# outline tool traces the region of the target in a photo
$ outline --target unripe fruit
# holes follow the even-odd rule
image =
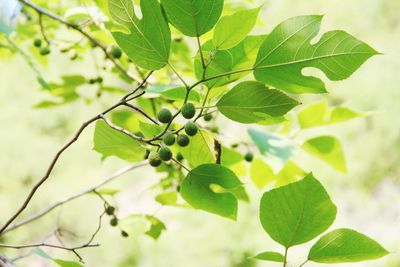
[[[187,135],[183,134],[179,135],[177,138],[177,142],[179,146],[184,147],[188,146],[190,142],[189,137]]]
[[[170,146],[174,145],[176,140],[174,134],[170,133],[168,133],[164,135],[163,140],[164,144],[168,146]]]
[[[49,54],[50,54],[51,51],[50,50],[48,47],[43,47],[45,48],[41,48],[39,52],[41,54],[39,55],[45,56]]]
[[[195,106],[191,103],[187,103],[183,105],[181,110],[183,118],[189,119],[193,118],[195,116],[196,112]]]
[[[161,158],[160,157],[159,153],[155,152],[151,152],[149,156],[149,162],[151,166],[156,167],[160,166],[162,162]]]
[[[180,162],[185,158],[183,156],[179,151],[176,156],[176,159]]]
[[[34,46],[39,48],[39,46],[40,48],[42,44],[42,40],[40,39],[35,39],[33,43]]]
[[[245,154],[245,157],[244,157],[247,162],[249,162],[253,161],[254,155],[250,152],[249,152]]]
[[[71,50],[68,55],[70,60],[72,60],[72,61],[76,59],[78,56],[78,55],[75,50]]]
[[[172,114],[169,109],[164,108],[160,110],[157,115],[158,120],[162,123],[166,124],[171,122],[172,118]]]
[[[103,82],[103,78],[99,76],[99,77],[96,78],[96,82],[101,83]]]
[[[171,160],[172,156],[172,153],[170,149],[166,147],[162,147],[159,151],[159,155],[161,159],[161,160],[166,161],[167,161]]]
[[[129,234],[125,231],[122,230],[121,232],[121,236],[127,238],[125,237],[129,237]]]
[[[205,121],[209,122],[209,120],[210,122],[213,118],[212,114],[205,114],[207,115],[203,115],[205,116],[203,117]]]
[[[198,131],[198,128],[196,124],[192,122],[187,122],[184,127],[185,131],[187,135],[192,136],[196,135]]]
[[[117,47],[113,47],[111,51],[111,55],[114,56],[112,57],[117,59],[121,58],[122,54],[122,53],[121,49]]]
[[[89,78],[89,84],[95,84],[96,83],[96,79],[91,78],[90,80]]]
[[[108,206],[106,209],[106,214],[109,215],[113,215],[115,211],[115,208],[112,206]]]
[[[113,217],[110,221],[110,225],[114,227],[118,225],[118,219],[115,217]]]
[[[217,126],[213,126],[209,129],[212,131],[210,132],[217,133],[219,132],[219,128]]]

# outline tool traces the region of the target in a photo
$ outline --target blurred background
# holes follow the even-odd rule
[[[392,254],[380,260],[355,264],[332,265],[330,266],[400,267],[400,53],[400,0],[355,0],[349,1],[323,0],[294,1],[288,0],[271,0],[266,1],[246,1],[247,6],[257,6],[263,4],[261,20],[255,32],[262,33],[268,32],[280,22],[292,16],[307,14],[325,14],[321,32],[333,29],[342,29],[371,45],[384,54],[372,58],[348,80],[340,82],[327,82],[329,102],[334,104],[343,103],[355,110],[362,112],[370,112],[370,116],[345,123],[313,130],[310,134],[320,133],[336,135],[343,143],[349,172],[344,175],[300,153],[295,154],[296,160],[306,171],[313,171],[324,185],[338,207],[338,216],[333,228],[347,227],[359,230],[380,242]],[[139,222],[130,227],[130,238],[122,238],[118,229],[109,227],[107,221],[97,238],[101,248],[87,249],[80,252],[89,267],[106,267],[114,266],[177,267],[226,267],[280,266],[273,263],[252,261],[247,258],[265,250],[282,250],[265,234],[258,220],[258,205],[262,192],[244,178],[251,199],[250,203],[240,203],[238,222],[232,221],[200,211],[170,207],[161,208],[154,200],[156,192],[150,188],[160,179],[149,167],[128,173],[107,187],[125,189],[114,197],[120,217],[134,213],[153,213],[165,223],[167,230],[156,241],[143,234],[147,226]],[[74,132],[84,120],[97,113],[114,100],[103,98],[97,102],[88,104],[83,100],[51,109],[36,109],[32,107],[44,98],[35,80],[35,75],[20,56],[0,63],[0,219],[1,223],[10,216],[25,197],[32,183],[40,178],[55,152]],[[70,150],[63,155],[51,178],[36,196],[24,216],[40,211],[51,203],[82,190],[126,164],[119,160],[110,158],[102,162],[99,155],[92,150],[93,128],[90,128]],[[16,244],[36,242],[53,231],[56,226],[71,231],[85,241],[95,229],[103,206],[96,196],[88,195],[67,205],[30,225],[5,236],[0,242]],[[72,64],[69,60],[56,53],[51,53],[47,68],[40,69],[44,76],[55,79],[63,74],[84,74],[96,76],[89,56],[85,61]],[[288,266],[297,266],[303,261],[311,243],[294,248],[290,253],[291,261]],[[31,255],[16,262],[21,266],[53,266],[49,262],[36,255]],[[226,131],[248,139],[245,127],[238,124],[228,125]],[[74,260],[74,256],[63,251],[45,250],[54,257]],[[11,259],[20,255],[23,251],[3,250]],[[305,102],[320,99],[321,97],[305,97]],[[113,76],[106,76],[104,80],[112,82]],[[310,263],[305,266],[318,266]],[[245,1],[235,1],[241,4]]]

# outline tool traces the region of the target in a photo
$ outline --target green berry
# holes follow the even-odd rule
[[[129,234],[125,231],[122,230],[121,232],[121,236],[127,238],[125,237],[129,237]]]
[[[98,83],[102,83],[103,82],[103,78],[99,76],[99,77],[96,78],[96,82]]]
[[[207,115],[203,115],[205,116],[203,117],[205,121],[209,122],[209,120],[210,122],[213,118],[212,114],[205,114]]]
[[[184,147],[188,146],[190,142],[189,137],[187,135],[183,134],[179,135],[177,138],[177,142],[179,146]]]
[[[210,132],[217,133],[219,132],[219,128],[217,126],[213,126],[209,129],[212,131]]]
[[[185,158],[183,156],[179,151],[176,156],[176,159],[180,162]]]
[[[113,206],[109,206],[105,209],[107,210],[105,211],[107,215],[113,215],[115,211],[115,208]]]
[[[181,110],[182,114],[183,117],[187,119],[191,119],[195,116],[196,112],[195,106],[191,103],[187,103],[183,105]]]
[[[111,51],[111,53],[113,57],[114,58],[118,59],[121,58],[122,54],[122,53],[121,49],[117,47],[113,47]]]
[[[161,159],[161,160],[166,161],[167,161],[171,160],[172,156],[172,154],[171,150],[167,147],[162,147],[159,151],[159,155]]]
[[[113,217],[110,221],[110,225],[114,227],[118,225],[118,219],[115,217]]]
[[[89,84],[95,84],[96,83],[96,79],[91,78],[90,80],[89,78]]]
[[[149,162],[151,166],[156,167],[160,166],[162,162],[161,158],[160,157],[159,153],[155,152],[151,152],[149,156]]]
[[[185,131],[187,135],[192,136],[196,135],[198,131],[198,128],[196,124],[192,122],[187,122],[184,127]]]
[[[231,148],[236,148],[240,145],[237,143],[235,143],[231,145]]]
[[[50,54],[51,51],[50,50],[48,47],[43,47],[45,48],[41,48],[39,52],[41,54],[39,55],[45,56],[49,54]]]
[[[78,56],[78,55],[75,50],[71,50],[68,55],[70,60],[72,61],[76,59]]]
[[[172,118],[172,114],[169,109],[164,108],[160,110],[157,115],[158,120],[162,123],[167,124],[171,122]]]
[[[253,161],[254,157],[254,156],[251,152],[247,152],[249,153],[246,153],[244,157],[247,162],[249,162]]]
[[[40,39],[35,39],[33,43],[34,46],[39,48],[39,46],[40,48],[42,44],[42,40]]]
[[[170,133],[168,133],[164,135],[163,140],[164,144],[168,146],[170,146],[174,145],[176,140],[174,134]]]

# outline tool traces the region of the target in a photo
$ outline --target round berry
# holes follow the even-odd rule
[[[196,112],[195,106],[191,103],[187,103],[183,105],[181,110],[183,118],[189,119],[193,118],[195,116]]]
[[[170,133],[168,133],[164,135],[163,140],[164,144],[168,146],[170,146],[174,145],[176,140],[174,134]]]
[[[102,83],[103,82],[103,78],[99,76],[99,77],[96,78],[96,82],[98,83]]]
[[[253,161],[254,157],[254,156],[251,152],[247,152],[249,153],[246,153],[244,157],[247,162],[249,162]]]
[[[117,47],[113,47],[111,51],[111,53],[113,57],[114,58],[118,59],[121,58],[122,54],[122,53],[121,49]]]
[[[106,209],[106,214],[109,215],[113,215],[115,211],[115,208],[112,206],[108,206]]]
[[[110,221],[110,225],[114,227],[118,225],[118,219],[115,217],[113,217]]]
[[[158,120],[162,123],[167,124],[171,122],[172,118],[172,114],[169,109],[164,108],[160,110],[157,115]]]
[[[129,234],[125,231],[122,230],[121,232],[121,236],[127,238],[125,237],[129,237]]]
[[[204,115],[203,119],[208,122],[212,120],[213,118],[212,114],[207,114],[205,115]]]
[[[217,133],[219,132],[219,128],[217,126],[213,126],[209,129],[212,131],[210,132]]]
[[[39,46],[40,48],[42,44],[42,40],[40,39],[35,39],[33,43],[34,46],[39,48]]]
[[[72,61],[76,59],[77,59],[78,55],[75,50],[70,50],[70,52],[68,54],[70,60]]]
[[[149,162],[151,166],[156,167],[160,166],[162,162],[161,158],[160,157],[159,153],[155,152],[151,152],[149,156]]]
[[[176,156],[176,159],[180,162],[185,158],[183,156],[179,151]]]
[[[167,161],[171,160],[172,156],[172,154],[171,150],[167,147],[162,147],[159,151],[159,155],[161,159],[161,160],[166,161]]]
[[[189,137],[187,135],[183,134],[179,135],[177,138],[177,142],[179,146],[184,147],[188,146],[190,142]]]
[[[39,52],[41,54],[39,55],[45,56],[49,54],[50,54],[51,51],[50,50],[48,47],[43,47],[45,48],[41,48]]]
[[[192,136],[196,135],[198,131],[198,128],[196,124],[192,122],[187,122],[184,127],[185,131],[187,135]]]

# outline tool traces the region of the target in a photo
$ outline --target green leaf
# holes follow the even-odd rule
[[[267,192],[262,196],[260,207],[260,218],[262,226],[272,239],[287,248],[307,242],[316,237],[328,229],[335,219],[337,210],[326,191],[317,179],[315,179],[311,173],[302,180]]]
[[[250,32],[253,28],[255,26],[260,9],[261,7],[253,9],[239,11],[229,16],[222,17],[216,25],[214,30],[213,41],[214,45],[217,50],[225,50],[231,48],[235,46],[243,40]]]
[[[196,167],[203,164],[210,163],[215,163],[214,142],[213,135],[209,132],[204,130],[200,130],[197,134],[191,138],[188,146],[181,148],[181,152],[185,159],[189,162],[192,167]]]
[[[291,18],[278,25],[266,39],[260,49],[254,69],[254,74],[257,80],[273,86],[279,89],[294,93],[322,93],[326,92],[324,83],[318,78],[310,76],[305,76],[301,73],[304,67],[313,67],[322,70],[329,79],[334,81],[346,79],[364,63],[369,58],[374,55],[378,54],[374,49],[343,31],[331,31],[324,34],[318,42],[311,44],[311,40],[316,37],[319,32],[322,16],[302,16]]]
[[[290,159],[281,170],[276,175],[276,182],[275,186],[278,187],[282,186],[295,182],[304,177],[307,173],[292,161]]]
[[[227,50],[216,50],[212,42],[210,41],[206,42],[202,47],[203,52],[208,66],[205,75],[206,79],[207,78],[232,71],[250,67],[254,65],[258,51],[262,43],[265,39],[267,35],[257,35],[255,36],[248,36],[236,46]],[[249,74],[249,72],[241,72],[236,74],[226,75],[223,77],[211,80],[203,83],[209,88],[220,86],[234,81]],[[203,74],[203,70],[199,54],[195,59],[195,74],[198,79],[202,79]]]
[[[161,7],[157,0],[152,0],[140,1],[141,12],[144,17],[140,20],[136,17],[132,0],[109,0],[109,10],[113,19],[118,23],[129,29],[129,34],[121,32],[113,32],[112,34],[117,43],[133,62],[144,69],[153,70],[158,70],[165,66],[168,62],[170,52],[171,40],[171,34],[167,22],[162,13]]]
[[[55,264],[56,262],[58,266],[63,267],[84,267],[80,263],[72,261],[67,261],[59,259],[55,259],[50,256],[40,248],[35,248],[31,250],[33,251],[32,252],[43,258],[53,261]]]
[[[254,257],[254,259],[259,260],[267,261],[278,262],[284,262],[284,257],[281,253],[275,252],[263,252]]]
[[[300,110],[297,115],[299,124],[303,129],[314,127],[324,126],[348,121],[349,120],[365,116],[365,114],[359,113],[351,110],[345,107],[337,107],[329,108],[326,100],[325,99],[319,102],[313,103]]]
[[[156,240],[158,239],[162,232],[166,230],[166,227],[164,223],[162,222],[157,218],[151,215],[146,215],[146,219],[150,222],[150,228],[145,234],[151,237]]]
[[[271,167],[263,160],[259,158],[256,158],[251,164],[250,171],[250,175],[251,179],[256,186],[260,189],[264,188],[267,184],[275,180],[276,178],[274,173]]]
[[[178,196],[176,191],[171,191],[173,192],[165,192],[160,194],[155,197],[155,200],[159,203],[163,205],[169,205],[173,206],[177,205]]]
[[[185,35],[193,37],[200,36],[212,29],[220,17],[222,12],[224,1],[222,0],[183,0],[179,1],[173,0],[161,0],[161,3],[171,24]]]
[[[242,161],[243,159],[243,155],[238,152],[234,150],[224,146],[222,146],[221,155],[221,164],[225,166],[231,166]]]
[[[300,103],[277,90],[266,88],[262,83],[250,81],[246,82],[243,82],[237,85],[220,99],[220,101],[216,104],[220,112],[230,119],[242,123],[255,123],[266,119],[265,115],[274,117],[278,117],[283,115],[299,104]]]
[[[280,159],[285,162],[292,156],[294,148],[293,142],[288,138],[284,136],[268,132],[263,132],[258,130],[252,129],[248,129],[248,132],[253,141],[256,145],[262,155],[266,155],[273,156]]]
[[[302,146],[303,149],[314,156],[324,161],[331,166],[337,170],[341,172],[346,173],[347,171],[345,158],[343,150],[340,141],[336,138],[332,136],[321,136],[306,141]]]
[[[235,220],[237,216],[238,201],[236,196],[239,191],[241,191],[241,195],[245,195],[245,193],[241,182],[231,170],[223,166],[216,164],[204,164],[192,170],[183,181],[181,185],[181,195],[193,208],[202,210]],[[214,192],[211,188],[212,185],[216,185],[231,192],[223,191],[225,192]],[[232,192],[236,190],[236,194]]]
[[[169,99],[174,100],[184,100],[186,96],[186,88],[181,86],[173,85],[155,84],[153,84],[146,88],[146,92],[154,94],[161,95]],[[191,90],[189,94],[189,96],[188,100],[191,101],[195,101],[199,102],[200,100],[200,96],[195,90]]]
[[[350,229],[338,229],[322,236],[312,247],[308,256],[308,260],[320,263],[335,263],[356,262],[377,259],[387,255],[388,251],[375,241],[368,237],[360,233]]]
[[[94,147],[93,149],[103,155],[103,159],[109,156],[115,156],[121,159],[133,162],[138,161],[144,158],[145,150],[139,142],[124,134],[109,127],[106,122],[101,120],[96,123],[95,131],[94,136]]]

